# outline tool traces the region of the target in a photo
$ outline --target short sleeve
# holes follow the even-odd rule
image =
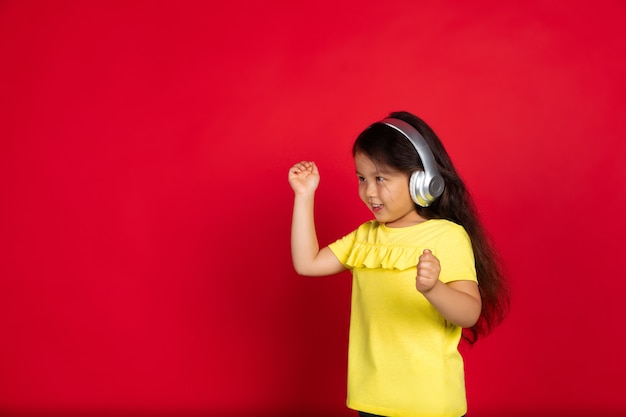
[[[356,230],[328,245],[329,248],[343,265],[350,268],[347,264],[347,261],[350,254],[356,238],[357,231]]]
[[[468,280],[477,282],[474,256],[470,238],[466,232],[461,226],[456,225],[447,230],[439,237],[435,254],[439,260],[441,265],[440,280],[445,283],[460,280]]]

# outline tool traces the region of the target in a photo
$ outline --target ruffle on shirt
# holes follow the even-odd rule
[[[416,267],[422,251],[419,247],[395,246],[386,246],[384,245],[378,246],[360,242],[355,242],[345,263],[349,268],[387,269],[401,271]]]

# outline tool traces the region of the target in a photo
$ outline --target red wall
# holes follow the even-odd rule
[[[246,2],[239,0],[214,5],[203,1],[117,2],[0,2],[0,413],[4,416],[60,413],[134,415],[302,415],[352,416],[344,405],[350,275],[316,279],[297,277],[290,264],[289,229],[292,195],[285,176],[294,160],[316,159],[323,176],[316,209],[320,240],[328,244],[370,217],[357,198],[350,148],[356,133],[391,110],[406,109],[423,116],[439,133],[474,194],[485,221],[506,262],[513,289],[512,311],[504,326],[466,353],[470,412],[474,416],[507,415],[625,415],[623,386],[626,364],[623,353],[625,188],[626,7],[622,1],[568,2],[519,1],[449,2],[389,1],[384,8],[363,2]]]

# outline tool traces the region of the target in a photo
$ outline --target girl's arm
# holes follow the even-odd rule
[[[476,323],[481,313],[482,304],[477,282],[466,280],[453,281],[446,284],[439,280],[440,266],[439,261],[428,249],[420,257],[417,267],[416,288],[439,312],[446,320],[458,326],[466,328],[471,327]]]
[[[289,172],[289,182],[295,192],[291,233],[291,251],[294,268],[300,275],[315,276],[331,275],[346,270],[329,248],[325,247],[320,250],[314,221],[314,200],[315,192],[319,184],[320,177],[318,169],[313,162],[304,161],[294,165]]]

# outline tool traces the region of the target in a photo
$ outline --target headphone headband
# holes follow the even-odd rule
[[[440,174],[432,151],[423,137],[412,125],[402,120],[394,118],[386,118],[376,123],[378,123],[386,125],[396,130],[409,140],[417,152],[424,167],[424,172],[419,171],[412,174],[410,187],[413,200],[419,205],[425,207],[430,204],[443,193],[445,185],[443,178]]]

